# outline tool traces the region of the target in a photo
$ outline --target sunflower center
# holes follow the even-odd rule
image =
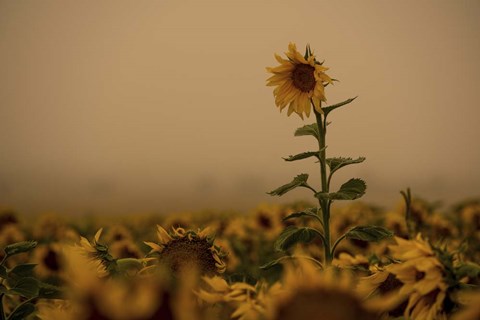
[[[172,241],[167,244],[161,253],[160,261],[166,263],[167,265],[174,274],[186,268],[194,266],[199,268],[199,271],[203,274],[212,275],[217,273],[216,262],[210,249],[211,245],[204,239],[194,239],[190,240],[186,237],[178,239]]]
[[[316,82],[314,74],[315,68],[309,65],[305,64],[298,64],[295,68],[292,73],[292,80],[295,87],[303,92],[308,92],[314,89]]]
[[[50,270],[55,271],[59,271],[60,269],[60,265],[59,263],[57,254],[54,251],[50,250],[49,250],[47,254],[44,258],[44,262],[45,264]]]

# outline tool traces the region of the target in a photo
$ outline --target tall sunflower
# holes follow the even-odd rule
[[[332,79],[324,72],[329,69],[315,59],[315,55],[313,55],[309,46],[307,45],[306,52],[304,56],[299,53],[294,43],[290,43],[285,54],[288,59],[284,59],[277,54],[274,56],[281,65],[274,67],[267,67],[267,71],[274,74],[267,81],[267,86],[277,86],[274,90],[275,102],[278,107],[282,110],[288,105],[288,116],[295,112],[303,119],[303,114],[309,117],[311,110],[311,104],[312,102],[317,112],[322,113],[321,105],[321,101],[327,101],[324,92],[324,87],[328,84],[332,83]]]

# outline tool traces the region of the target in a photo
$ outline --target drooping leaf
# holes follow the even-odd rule
[[[320,135],[317,123],[312,123],[314,124],[306,125],[297,129],[296,130],[294,134],[296,136],[305,136],[309,135],[313,136],[318,140],[320,136]]]
[[[19,242],[11,244],[7,246],[6,246],[4,250],[6,255],[9,257],[13,255],[21,253],[30,251],[31,250],[37,246],[37,242],[35,241],[21,241],[23,242]]]
[[[33,276],[33,271],[37,264],[28,263],[26,264],[21,264],[17,265],[11,269],[9,273],[10,275],[12,274],[19,277],[29,277]]]
[[[344,101],[330,106],[324,107],[322,109],[324,112],[325,116],[326,116],[332,111],[338,108],[348,104],[355,100],[358,97],[353,97],[355,98],[351,98]]]
[[[21,304],[18,308],[16,308],[12,314],[11,313],[7,319],[8,320],[23,320],[25,319],[31,314],[35,311],[35,305],[31,303]]]
[[[345,235],[346,239],[350,239],[366,241],[371,242],[377,242],[386,238],[391,238],[394,234],[386,228],[379,226],[368,225],[366,226],[357,226],[349,230]]]
[[[39,287],[38,282],[39,281],[34,278],[30,277],[25,277],[27,278],[22,278],[18,280],[14,287],[10,289],[10,293],[15,293],[27,298],[31,298],[37,296],[39,292]]]
[[[317,218],[318,217],[316,213],[317,212],[317,208],[309,208],[304,211],[296,212],[292,213],[287,216],[283,218],[283,222],[284,221],[291,219],[302,217],[306,217],[305,216]]]
[[[366,183],[361,179],[353,178],[348,181],[342,185],[338,191],[333,193],[327,193],[319,192],[314,195],[319,199],[342,200],[353,200],[359,198],[365,194],[366,188]]]
[[[345,166],[352,164],[356,164],[365,161],[365,157],[360,157],[355,159],[342,157],[335,157],[333,158],[328,158],[327,157],[326,162],[330,169],[331,174],[336,171]]]
[[[315,157],[319,158],[319,151],[307,151],[309,152],[305,152],[295,155],[291,155],[286,158],[282,158],[286,161],[290,161],[288,162],[305,159],[311,157]]]
[[[269,194],[273,196],[280,196],[298,187],[304,187],[309,185],[306,183],[308,178],[308,174],[300,174],[295,177],[290,183],[283,185],[276,189],[268,193]]]
[[[299,242],[307,243],[311,241],[316,237],[321,237],[323,242],[323,235],[317,230],[312,228],[306,227],[301,227],[301,228],[294,226],[290,226],[283,230],[283,231],[279,236],[274,245],[275,251],[286,251],[294,245]]]

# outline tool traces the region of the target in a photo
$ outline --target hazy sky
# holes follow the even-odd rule
[[[0,1],[0,204],[26,212],[56,211],[62,213],[100,212],[177,211],[207,208],[247,210],[261,202],[309,199],[310,192],[298,190],[283,198],[273,198],[265,194],[300,173],[310,173],[312,181],[319,178],[317,164],[310,160],[287,164],[280,157],[315,149],[315,140],[292,136],[295,128],[315,121],[279,113],[274,104],[272,88],[265,86],[266,66],[277,65],[272,54],[285,52],[291,40],[302,49],[307,42],[330,69],[328,74],[341,81],[325,91],[330,104],[359,95],[354,103],[332,114],[327,140],[327,156],[366,156],[366,162],[346,169],[335,178],[334,187],[353,177],[363,177],[369,186],[365,200],[391,206],[400,199],[399,190],[408,186],[427,199],[451,202],[467,197],[480,196],[479,102],[480,82],[480,1],[356,1],[59,1]]]

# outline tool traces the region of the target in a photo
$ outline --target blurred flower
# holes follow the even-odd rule
[[[390,246],[392,256],[403,262],[396,264],[392,264],[387,267],[388,271],[395,275],[397,279],[401,281],[403,285],[398,293],[403,296],[408,296],[408,304],[403,315],[407,318],[421,319],[440,319],[445,316],[443,309],[443,303],[446,295],[447,285],[443,278],[444,269],[442,264],[437,258],[432,248],[429,243],[422,239],[419,233],[415,240],[405,240],[401,238],[396,238],[397,245]]]
[[[40,278],[45,279],[53,277],[63,277],[64,266],[63,255],[62,247],[60,243],[50,243],[48,244],[44,244],[37,246],[33,252],[32,262],[38,265],[34,268],[35,272]]]
[[[353,319],[362,319],[369,320],[377,318],[374,312],[370,311],[364,306],[362,301],[354,290],[354,280],[351,274],[332,267],[322,271],[309,261],[304,259],[299,259],[293,264],[287,265],[282,280],[282,289],[275,294],[268,297],[267,308],[267,319],[283,320],[292,319],[318,319],[319,315],[324,319],[346,320]]]
[[[277,86],[274,90],[275,102],[277,106],[282,110],[288,105],[288,116],[295,111],[303,120],[303,114],[309,117],[311,110],[311,100],[317,112],[322,113],[321,106],[321,101],[326,101],[324,90],[325,84],[332,83],[332,79],[324,72],[329,69],[324,67],[321,63],[317,62],[314,55],[310,51],[309,45],[304,57],[298,52],[295,44],[290,43],[288,47],[288,52],[285,53],[288,59],[284,59],[277,54],[274,55],[280,65],[276,67],[267,67],[267,71],[274,74],[267,81],[267,86]]]
[[[464,303],[464,307],[462,308],[450,318],[453,320],[476,320],[480,319],[480,291],[476,291],[467,293],[462,296],[462,299]]]
[[[100,237],[102,233],[103,229],[101,227],[96,233],[92,242],[83,237],[80,238],[80,243],[76,245],[77,251],[87,257],[90,264],[96,268],[98,276],[103,277],[107,276],[112,263],[113,259],[108,252],[108,248],[103,245],[98,243]]]
[[[186,268],[198,268],[200,274],[212,275],[222,273],[226,270],[226,265],[222,258],[225,254],[219,247],[214,244],[214,239],[208,236],[210,231],[206,229],[196,232],[190,230],[186,231],[182,228],[174,228],[170,235],[163,227],[157,225],[157,234],[160,243],[148,242],[144,242],[152,249],[150,255],[155,252],[159,258],[159,263],[166,265],[175,275]]]

